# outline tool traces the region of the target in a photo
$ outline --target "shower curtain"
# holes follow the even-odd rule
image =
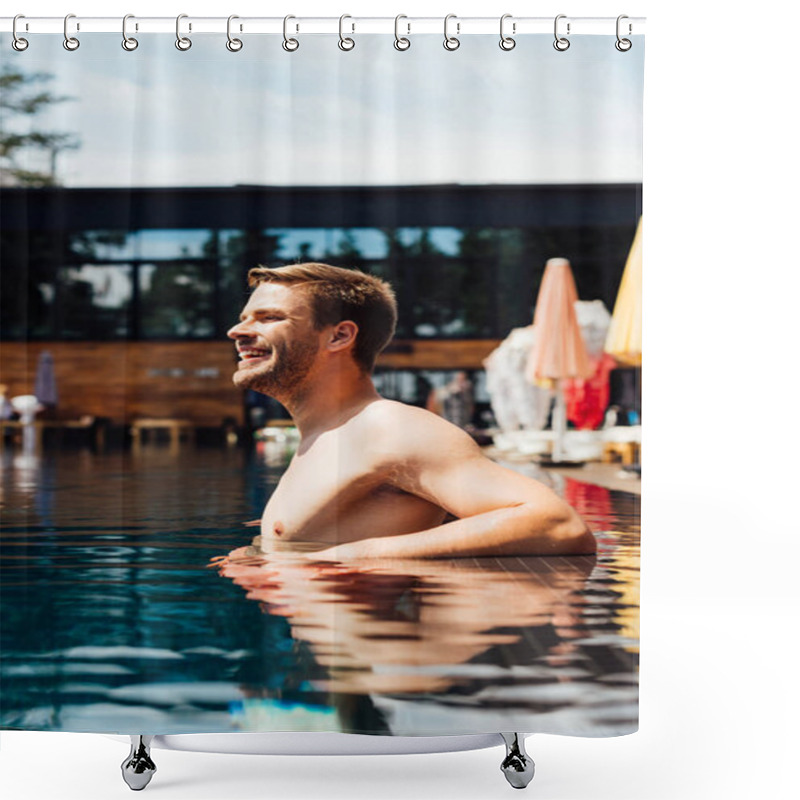
[[[397,20],[396,35],[355,33],[346,18],[324,35],[306,35],[288,18],[280,35],[246,35],[232,19],[227,32],[137,33],[132,18],[123,37],[110,33],[27,34],[26,48],[2,44],[2,356],[2,629],[0,726],[5,729],[141,733],[313,731],[419,736],[515,731],[604,736],[632,733],[637,727],[639,484],[635,473],[600,461],[636,447],[640,409],[637,392],[614,395],[614,385],[638,386],[639,363],[614,364],[622,379],[603,384],[617,423],[590,430],[566,430],[563,448],[572,462],[553,469],[536,459],[552,443],[554,383],[535,385],[523,376],[528,350],[549,333],[532,325],[547,260],[567,260],[580,304],[596,303],[600,320],[610,317],[641,214],[641,125],[644,37],[636,34],[621,45],[613,23],[600,35],[535,34],[462,36],[453,18],[441,34],[417,34]],[[41,354],[50,359],[54,402],[40,403],[32,424],[13,411],[15,399],[34,395]],[[593,363],[610,359],[589,341]]]

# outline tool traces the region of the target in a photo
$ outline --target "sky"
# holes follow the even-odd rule
[[[625,54],[614,50],[614,36],[575,36],[568,52],[555,52],[551,36],[528,35],[509,53],[498,48],[498,36],[469,35],[455,53],[444,50],[440,36],[418,35],[407,52],[396,52],[388,35],[360,35],[352,52],[339,51],[336,35],[306,35],[295,53],[284,52],[277,35],[246,35],[240,53],[227,52],[224,34],[197,36],[189,51],[178,52],[173,33],[141,35],[137,51],[123,51],[120,34],[83,34],[79,50],[66,52],[61,34],[38,34],[25,52],[0,48],[0,64],[32,72],[46,72],[57,76],[43,87],[72,98],[35,117],[35,128],[72,132],[81,140],[81,148],[59,154],[58,175],[63,185],[74,187],[284,185],[353,185],[641,182],[642,146],[641,134],[644,37],[634,37],[634,47]],[[25,130],[25,121],[6,119],[7,129]]]

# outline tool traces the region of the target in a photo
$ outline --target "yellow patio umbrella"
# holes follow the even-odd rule
[[[621,364],[627,366],[640,366],[642,359],[642,218],[640,218],[624,270],[605,344],[605,350]]]
[[[642,235],[643,223],[640,217],[624,270],[605,344],[605,351],[613,356],[622,367],[640,367],[642,363]],[[638,461],[622,469],[640,474],[641,465]],[[640,394],[640,373],[636,369],[634,373],[636,395]]]
[[[530,382],[555,387],[556,402],[553,414],[553,428],[555,435],[552,458],[553,463],[564,462],[563,442],[566,429],[566,409],[562,384],[565,379],[590,377],[593,372],[575,310],[575,303],[578,297],[569,261],[564,258],[552,258],[547,261],[538,296],[534,316],[534,342],[526,364],[525,375]]]

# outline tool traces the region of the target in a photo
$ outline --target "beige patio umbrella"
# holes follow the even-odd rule
[[[640,366],[642,359],[642,218],[640,218],[624,270],[605,344],[605,350],[621,364],[627,366]]]
[[[552,460],[555,464],[564,461],[564,437],[566,429],[566,408],[562,384],[565,379],[591,377],[592,370],[575,311],[575,303],[578,297],[569,261],[563,258],[552,258],[547,261],[536,304],[534,316],[535,339],[526,364],[525,375],[530,382],[552,386],[555,390],[556,400],[553,416],[553,428],[555,435]]]

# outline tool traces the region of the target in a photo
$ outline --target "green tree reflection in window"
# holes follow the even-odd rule
[[[141,338],[210,338],[215,334],[214,317],[214,266],[208,263],[186,263],[174,262],[165,264],[143,264],[139,266],[140,312],[139,319]]]
[[[93,340],[124,339],[130,336],[130,310],[133,293],[132,268],[127,264],[86,264],[79,266],[64,267],[59,270],[54,304],[60,339],[89,339]]]

